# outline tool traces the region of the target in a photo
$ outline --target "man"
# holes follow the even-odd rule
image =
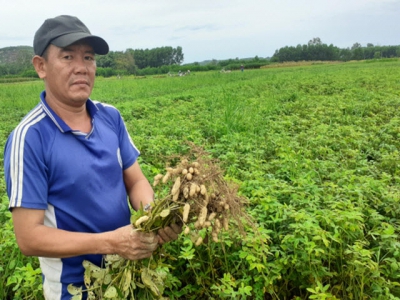
[[[103,254],[118,254],[127,259],[134,260],[150,257],[159,244],[176,239],[180,231],[178,227],[167,227],[156,233],[145,234],[134,231],[130,223],[130,209],[127,198],[133,208],[148,207],[153,200],[153,190],[141,170],[137,160],[139,152],[130,138],[120,114],[114,107],[93,101],[89,97],[93,89],[96,67],[95,54],[107,54],[109,49],[105,40],[92,34],[80,20],[71,16],[59,16],[45,21],[35,34],[33,64],[39,77],[44,80],[45,89],[40,96],[40,102],[21,122],[11,134],[6,144],[4,156],[5,175],[17,242],[23,254],[30,256],[38,256],[44,279],[43,287],[45,299],[71,299],[67,289],[68,284],[83,286],[83,260],[89,260],[100,266]]]

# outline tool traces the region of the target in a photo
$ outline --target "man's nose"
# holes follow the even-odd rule
[[[80,73],[86,73],[88,70],[88,63],[85,59],[84,57],[76,57],[74,60],[74,66],[75,72]]]

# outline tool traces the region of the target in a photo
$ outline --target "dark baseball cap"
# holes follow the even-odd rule
[[[103,55],[108,53],[109,47],[105,40],[97,36],[91,34],[89,30],[77,17],[66,15],[61,15],[54,18],[46,19],[45,21],[35,34],[33,43],[34,51],[36,55],[42,56],[49,44],[52,44],[58,47],[62,48],[84,39],[92,46],[95,53]]]

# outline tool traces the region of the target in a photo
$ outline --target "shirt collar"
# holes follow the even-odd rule
[[[64,133],[65,132],[72,131],[72,129],[56,114],[48,104],[45,99],[46,95],[46,91],[42,91],[40,95],[41,103],[44,110],[44,111],[54,123],[60,131]],[[92,120],[99,109],[98,108],[89,97],[86,103],[86,109],[88,110],[90,117],[91,115]]]

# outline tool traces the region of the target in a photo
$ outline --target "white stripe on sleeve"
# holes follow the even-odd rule
[[[10,163],[10,170],[12,190],[10,200],[10,207],[17,207],[21,206],[23,186],[23,170],[24,166],[23,163],[24,147],[25,139],[27,132],[30,127],[38,122],[46,116],[41,107],[39,107],[32,111],[16,128],[12,139]]]

